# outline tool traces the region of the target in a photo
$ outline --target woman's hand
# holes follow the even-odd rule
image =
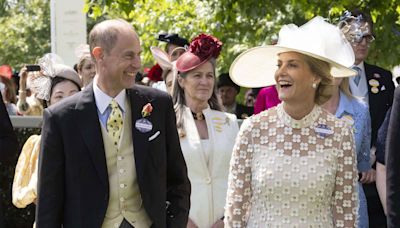
[[[20,90],[21,90],[25,91],[26,87],[28,72],[26,67],[25,66],[21,68],[19,74],[20,79],[19,82],[20,86]]]
[[[370,183],[375,182],[376,176],[376,171],[374,169],[370,169],[370,170],[361,173],[361,177],[359,181],[364,184],[367,183],[367,184]]]

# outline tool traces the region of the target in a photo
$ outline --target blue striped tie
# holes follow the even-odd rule
[[[353,66],[352,69],[358,72],[357,73],[357,74],[353,79],[356,85],[358,86],[361,78],[361,69],[359,67],[355,66]]]

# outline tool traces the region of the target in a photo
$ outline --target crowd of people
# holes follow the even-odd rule
[[[336,26],[317,16],[300,27],[293,24],[282,26],[276,44],[252,48],[239,55],[232,64],[229,72],[217,74],[217,63],[223,44],[216,36],[201,33],[190,41],[175,34],[160,34],[158,40],[166,43],[165,48],[155,47],[143,50],[137,33],[131,24],[121,19],[106,20],[95,25],[88,37],[89,44],[80,46],[77,50],[79,61],[74,67],[63,64],[62,59],[54,54],[46,54],[34,65],[25,65],[14,76],[10,66],[0,66],[0,128],[0,162],[15,153],[20,153],[16,166],[12,190],[12,203],[20,209],[32,204],[36,205],[35,227],[44,227],[183,227],[192,228],[247,227],[356,227],[361,228],[400,227],[399,139],[400,135],[400,90],[394,86],[391,72],[365,62],[370,45],[374,40],[373,23],[369,14],[357,10],[345,11]],[[9,117],[14,115],[27,116],[44,116],[41,135],[31,135],[19,152]],[[157,64],[143,73],[140,56],[142,51],[151,51]],[[247,88],[242,104],[236,100],[242,88]],[[0,228],[3,219],[0,211]]]

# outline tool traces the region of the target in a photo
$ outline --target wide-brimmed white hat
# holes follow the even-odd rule
[[[230,68],[230,76],[235,83],[241,86],[251,88],[268,86],[276,84],[274,77],[275,72],[277,68],[278,53],[289,52],[297,52],[303,54],[328,62],[331,67],[331,75],[334,77],[346,77],[355,76],[357,72],[349,68],[354,64],[355,58],[354,53],[351,46],[342,33],[337,27],[327,22],[321,17],[317,16],[302,26],[299,27],[293,24],[285,25],[280,29],[278,43],[275,45],[269,45],[252,48],[242,53],[235,59]]]

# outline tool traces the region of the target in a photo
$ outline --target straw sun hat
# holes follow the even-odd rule
[[[328,62],[331,67],[331,75],[334,77],[346,77],[355,76],[357,72],[349,68],[354,64],[355,58],[354,53],[351,46],[342,33],[337,27],[327,22],[321,17],[317,16],[305,24],[299,27],[293,24],[285,25],[281,28],[277,45],[269,45],[252,48],[242,53],[235,59],[230,68],[230,75],[233,81],[240,86],[252,88],[258,87],[262,87],[276,84],[274,77],[275,72],[277,68],[278,53],[289,52],[295,52],[303,54]]]

